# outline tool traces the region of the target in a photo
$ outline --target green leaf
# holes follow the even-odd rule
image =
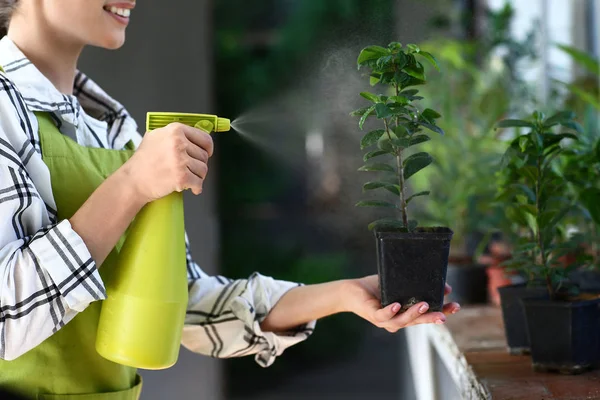
[[[430,194],[430,191],[421,191],[423,192],[419,192],[412,195],[406,200],[407,205],[408,204],[415,198],[421,196],[426,196]]]
[[[443,136],[444,135],[444,131],[439,126],[425,122],[419,122],[419,126],[420,125],[430,130]]]
[[[547,225],[545,224],[541,224],[540,222],[541,227],[546,231],[549,231],[553,229],[573,208],[574,207],[570,204],[558,210],[548,223]]]
[[[410,143],[410,139],[408,138],[400,138],[398,139],[392,139],[391,143],[394,145],[403,149],[409,147]]]
[[[375,109],[375,105],[372,106],[368,108],[367,108],[360,120],[359,122],[359,126],[362,131],[363,127],[363,126],[368,117],[370,116]]]
[[[389,154],[389,152],[381,150],[374,150],[376,151],[372,151],[365,154],[363,158],[363,161],[368,161],[369,159],[383,155]]]
[[[439,72],[440,70],[438,63],[436,59],[431,53],[423,51],[420,51],[418,54],[423,57]]]
[[[419,62],[417,62],[416,65],[412,66],[408,66],[404,68],[405,72],[409,75],[421,81],[425,81],[425,73],[423,65]]]
[[[372,74],[370,77],[370,85],[373,86],[377,85],[381,80],[381,74]]]
[[[439,113],[429,108],[427,108],[420,114],[429,121],[432,122],[434,122],[434,120],[439,118],[442,116]]]
[[[592,74],[596,76],[600,75],[600,65],[599,61],[587,53],[579,50],[573,47],[565,45],[558,45],[559,48],[570,55],[579,65],[585,68]]]
[[[528,121],[512,119],[501,120],[497,125],[496,124],[497,128],[522,127],[526,127],[533,128],[536,126],[534,124]]]
[[[370,132],[365,135],[364,136],[361,141],[361,149],[364,149],[377,143],[377,142],[385,132],[386,131],[382,129],[378,129]]]
[[[359,207],[374,207],[393,208],[397,208],[395,204],[386,201],[378,200],[367,200],[363,201],[360,201],[354,206]]]
[[[365,112],[370,108],[368,107],[362,107],[362,108],[355,110],[350,113],[351,116],[363,116]]]
[[[510,185],[524,193],[531,202],[535,202],[536,198],[535,194],[532,189],[527,186],[523,184],[512,184],[514,185]]]
[[[522,168],[521,169],[521,173],[531,181],[534,182],[537,180],[538,176],[538,172],[535,166],[526,166]]]
[[[576,121],[568,121],[564,122],[560,122],[562,126],[573,130],[581,134],[585,133],[584,132],[584,128]]]
[[[532,232],[536,235],[538,230],[537,228],[537,224],[536,219],[534,216],[529,213],[525,212],[524,215],[524,217],[527,223],[527,225]]]
[[[389,49],[393,51],[394,50],[400,50],[402,48],[402,44],[399,42],[391,42],[388,47]]]
[[[565,133],[561,134],[544,134],[543,137],[544,147],[547,149],[551,147],[552,146],[559,144],[562,140],[567,139],[571,139],[577,141],[578,141],[579,138],[575,135],[570,133]],[[546,153],[550,155],[550,152]]]
[[[402,230],[406,231],[407,230],[402,221],[394,219],[388,218],[383,218],[385,219],[380,219],[369,224],[368,227],[369,230],[380,229],[395,229]]]
[[[432,140],[431,139],[429,136],[422,134],[421,135],[417,135],[410,138],[409,141],[407,148],[408,147],[409,147]]]
[[[566,85],[570,92],[574,94],[586,103],[591,105],[598,110],[600,110],[600,101],[597,95],[587,92],[583,89],[574,84],[566,84]]]
[[[391,166],[387,164],[380,163],[376,163],[374,164],[368,164],[363,166],[359,168],[359,171],[374,172],[380,171],[383,172],[396,172],[394,168]]]
[[[575,117],[575,113],[574,113],[570,111],[562,111],[555,114],[547,119],[544,124],[544,128],[549,128],[557,124],[572,121]]]
[[[524,211],[529,214],[533,216],[533,217],[537,217],[537,210],[535,206],[530,204],[521,204],[519,207]]]
[[[518,137],[518,139],[519,147],[521,151],[521,152],[525,153],[526,151],[530,141],[530,137],[528,136],[522,136]]]
[[[377,103],[375,106],[375,111],[378,118],[381,119],[387,118],[393,115],[393,113],[391,109],[386,105],[382,103]]]
[[[410,52],[415,53],[420,53],[420,49],[417,45],[413,44],[408,44],[407,47],[410,51]]]
[[[399,95],[405,96],[410,98],[411,97],[415,96],[420,91],[417,89],[408,89],[399,93]]]
[[[394,154],[395,150],[391,142],[388,138],[382,138],[384,139],[378,141],[377,145],[379,149],[386,152],[390,154]]]
[[[399,138],[404,138],[408,136],[408,131],[406,127],[403,125],[401,124],[393,128],[393,131],[395,135]]]
[[[357,63],[359,67],[370,61],[376,60],[382,57],[390,54],[390,50],[384,48],[380,46],[369,46],[361,51],[357,60]]]
[[[400,96],[393,96],[389,98],[390,101],[401,104],[401,105],[405,105],[410,103],[410,101],[407,97],[399,95]]]
[[[381,102],[380,97],[374,94],[367,92],[361,92],[360,95],[361,96],[366,99],[375,103],[377,103]]]
[[[378,181],[373,181],[375,182],[367,182],[367,183],[363,185],[363,191],[367,191],[372,190],[383,188],[398,196],[400,195],[400,189],[399,185],[396,185],[391,183]]]
[[[536,130],[533,130],[530,135],[535,145],[538,150],[542,150],[544,145],[543,138]]]
[[[389,70],[391,69],[393,65],[393,61],[394,57],[391,55],[390,55],[379,58],[376,63],[376,68],[379,70]]]
[[[405,160],[403,164],[404,170],[404,178],[408,179],[415,174],[432,163],[433,159],[429,154],[424,152],[420,152],[412,155]]]
[[[536,110],[536,111],[533,112],[532,116],[535,120],[540,122],[544,120],[545,118],[545,114],[542,112]]]
[[[584,207],[586,208],[594,221],[598,225],[600,225],[600,189],[595,187],[591,187],[584,190],[580,193],[579,198]]]

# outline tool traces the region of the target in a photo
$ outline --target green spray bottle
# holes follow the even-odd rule
[[[96,349],[101,356],[116,363],[143,369],[164,369],[174,365],[178,357],[188,298],[183,201],[183,194],[176,192],[148,204],[138,213],[130,226],[113,273],[105,282],[107,297],[103,303],[96,340]],[[174,121],[198,128],[208,133],[230,131],[230,120],[212,115],[150,112],[147,116],[146,131],[163,127]]]

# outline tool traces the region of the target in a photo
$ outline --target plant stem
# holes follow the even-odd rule
[[[405,183],[403,174],[402,149],[398,148],[395,153],[397,166],[397,174],[400,190],[399,188],[400,208],[401,214],[404,227],[408,228],[407,207],[405,197]],[[384,119],[385,128],[387,136],[390,141],[390,146],[392,139],[389,126],[387,119]]]
[[[408,227],[408,223],[407,208],[405,192],[405,185],[402,154],[402,149],[399,149],[396,159],[397,162],[398,176],[400,188],[400,194],[401,208],[404,227]],[[400,91],[398,83],[394,83],[395,93],[397,97]],[[399,116],[396,116],[396,129],[400,125],[400,121]],[[397,66],[395,66],[395,71],[397,71]]]
[[[549,296],[551,300],[554,300],[555,295],[551,277],[551,273],[548,271],[547,260],[546,252],[545,251],[544,242],[540,228],[539,219],[539,215],[541,214],[540,205],[541,184],[543,177],[542,172],[541,161],[541,157],[538,156],[536,162],[537,174],[538,178],[536,180],[535,184],[536,206],[536,222],[537,238],[537,242],[540,252],[541,261],[545,272],[546,284]]]

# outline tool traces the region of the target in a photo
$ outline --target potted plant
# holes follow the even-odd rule
[[[457,40],[442,40],[428,43],[426,49],[440,54],[440,60],[448,74],[432,77],[431,86],[421,91],[427,97],[422,101],[429,107],[441,110],[445,118],[438,123],[445,132],[453,132],[453,137],[437,136],[422,146],[424,150],[436,149],[436,157],[432,165],[414,178],[413,186],[416,191],[431,189],[436,194],[414,211],[419,219],[429,225],[451,226],[454,232],[449,258],[447,279],[454,289],[449,300],[465,304],[484,303],[488,301],[488,278],[485,265],[478,263],[480,253],[489,254],[488,243],[498,227],[500,213],[488,206],[494,198],[496,188],[494,178],[496,168],[502,155],[502,144],[495,136],[493,126],[509,109],[510,89],[506,83],[506,72],[492,69],[487,62],[480,68],[472,62],[475,48]]]
[[[436,156],[432,165],[414,178],[413,187],[418,191],[430,189],[436,194],[415,209],[417,219],[428,225],[452,226],[453,236],[448,265],[447,280],[453,290],[448,300],[468,304],[491,302],[499,305],[498,287],[512,283],[512,278],[499,264],[509,256],[505,240],[499,233],[504,216],[503,210],[491,206],[496,193],[495,173],[505,147],[495,134],[494,125],[517,107],[523,107],[528,100],[528,86],[521,78],[516,66],[523,61],[534,58],[535,38],[533,29],[524,39],[514,40],[511,29],[515,10],[508,2],[499,10],[486,9],[481,15],[483,20],[476,41],[443,38],[429,41],[419,47],[437,55],[445,73],[432,76],[422,92],[424,106],[438,110],[445,116],[438,124],[445,132],[452,132],[451,136],[436,136],[422,146],[426,152],[436,148]]]
[[[570,89],[565,103],[582,116],[583,134],[581,134],[572,154],[567,157],[561,168],[572,192],[580,206],[579,221],[575,222],[579,230],[589,261],[585,266],[572,272],[569,277],[573,281],[583,290],[600,291],[600,204],[598,200],[600,196],[600,123],[598,112],[600,109],[599,88],[600,61],[591,55],[569,46],[559,45],[558,48],[570,56],[573,61],[582,71],[579,77],[570,83],[561,83]]]
[[[447,265],[452,232],[448,227],[422,228],[415,219],[409,219],[408,208],[417,197],[429,195],[429,191],[409,193],[408,180],[421,170],[431,164],[433,159],[428,153],[415,151],[415,147],[431,139],[422,129],[439,134],[445,133],[435,122],[442,115],[428,108],[421,111],[416,104],[421,98],[418,90],[410,87],[426,84],[425,68],[419,60],[426,60],[438,69],[434,56],[412,44],[404,47],[399,43],[393,42],[386,47],[370,46],[361,51],[357,61],[359,69],[363,67],[370,69],[368,76],[372,85],[378,85],[386,88],[385,94],[360,93],[371,104],[353,112],[353,116],[360,116],[359,126],[362,131],[367,120],[377,118],[378,127],[364,135],[361,141],[361,149],[368,150],[363,158],[366,163],[359,171],[377,172],[383,175],[379,180],[367,182],[363,187],[364,191],[380,190],[391,193],[391,199],[374,199],[357,202],[358,207],[382,207],[395,211],[393,216],[377,220],[368,226],[376,236],[377,259],[382,305],[400,302],[403,311],[422,300],[429,304],[429,311],[441,311],[443,304]],[[375,158],[386,161],[371,162]]]
[[[513,325],[526,323],[534,370],[557,371],[567,373],[578,373],[593,366],[598,356],[599,339],[597,333],[600,327],[599,298],[594,295],[578,294],[575,287],[568,284],[567,275],[575,265],[564,266],[564,255],[573,251],[574,245],[565,236],[562,221],[575,205],[565,189],[565,181],[556,164],[565,151],[564,140],[577,140],[577,136],[571,132],[555,133],[556,127],[561,126],[569,130],[582,132],[581,126],[575,122],[573,113],[564,111],[547,118],[541,112],[535,112],[530,120],[503,120],[497,126],[504,128],[512,127],[525,128],[526,133],[518,135],[511,143],[504,157],[501,199],[507,215],[525,234],[516,248],[509,264],[526,272],[530,283],[541,282],[545,292],[525,295],[520,299],[525,311],[525,321],[511,319],[511,315],[504,309],[503,315],[508,336]]]

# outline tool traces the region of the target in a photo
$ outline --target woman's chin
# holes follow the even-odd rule
[[[100,47],[110,50],[115,50],[120,48],[124,45],[125,41],[125,32],[120,33],[111,35],[104,38],[101,42],[97,44]]]

